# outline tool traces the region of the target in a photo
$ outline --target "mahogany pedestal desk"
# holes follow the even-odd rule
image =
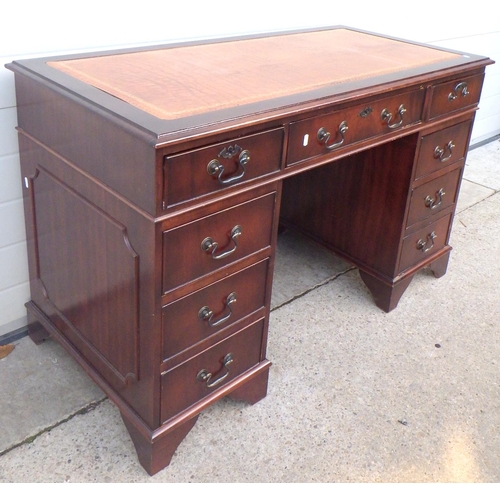
[[[6,66],[15,72],[20,146],[32,300],[27,304],[30,336],[37,343],[51,336],[61,343],[118,407],[145,470],[151,475],[168,465],[175,450],[204,408],[227,395],[253,404],[266,395],[270,362],[265,358],[274,257],[279,224],[303,232],[357,266],[377,305],[387,312],[394,308],[417,270],[429,265],[437,278],[445,273],[451,248],[448,242],[471,130],[488,58],[429,47],[342,27],[315,30],[13,62]]]

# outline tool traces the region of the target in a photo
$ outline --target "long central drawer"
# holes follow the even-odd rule
[[[295,122],[290,125],[287,161],[288,166],[304,160],[333,152],[341,148],[369,138],[374,137],[397,130],[421,121],[425,91],[422,87],[414,91],[389,97],[371,102],[357,105],[338,111]]]

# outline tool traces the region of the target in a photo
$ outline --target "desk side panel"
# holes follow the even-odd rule
[[[24,200],[27,230],[31,299],[28,307],[45,329],[68,350],[84,369],[104,390],[123,412],[134,410],[151,429],[156,426],[158,409],[155,405],[155,367],[160,363],[150,363],[159,349],[159,337],[153,333],[160,330],[154,313],[159,295],[155,285],[155,238],[154,223],[39,145],[20,134],[22,175],[24,179]]]

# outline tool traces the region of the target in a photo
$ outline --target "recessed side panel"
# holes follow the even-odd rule
[[[39,165],[35,176],[31,179],[36,253],[38,279],[43,288],[47,304],[52,313],[50,318],[67,338],[95,368],[105,363],[121,382],[125,383],[127,379],[139,380],[138,353],[138,335],[139,257],[129,243],[125,227],[85,199]],[[36,304],[43,310],[48,310],[43,304]]]

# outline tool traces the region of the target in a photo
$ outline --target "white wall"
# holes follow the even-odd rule
[[[24,303],[29,297],[27,265],[17,141],[15,130],[16,114],[13,75],[3,67],[5,63],[18,59],[55,54],[72,53],[126,46],[155,44],[161,42],[220,37],[228,35],[277,31],[317,26],[345,25],[487,56],[499,62],[488,68],[482,97],[473,132],[472,144],[500,135],[500,23],[490,0],[463,1],[427,0],[411,3],[398,0],[380,1],[322,1],[298,3],[287,0],[254,0],[142,1],[90,0],[78,3],[56,0],[27,0],[19,2],[9,1],[0,8],[2,23],[0,30],[0,335],[25,325]]]

